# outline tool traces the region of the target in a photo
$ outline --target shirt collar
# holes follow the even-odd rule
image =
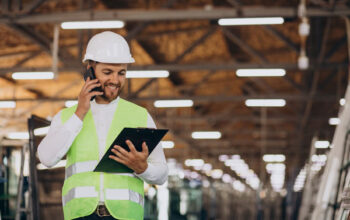
[[[118,97],[109,103],[107,104],[100,104],[96,103],[96,102],[95,98],[91,103],[91,106],[96,109],[101,109],[115,107],[119,101],[120,97],[118,95]]]

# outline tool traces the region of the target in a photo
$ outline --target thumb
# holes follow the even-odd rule
[[[148,148],[146,142],[143,142],[142,147],[142,152],[148,155],[149,153]]]

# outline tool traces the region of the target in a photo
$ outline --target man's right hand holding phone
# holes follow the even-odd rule
[[[83,87],[82,88],[80,93],[78,97],[78,105],[75,114],[83,121],[84,118],[87,112],[89,111],[90,107],[90,101],[93,96],[102,95],[103,93],[104,92],[96,91],[92,91],[92,89],[96,88],[101,86],[101,85],[98,80],[99,79],[90,80],[90,77],[88,77]]]

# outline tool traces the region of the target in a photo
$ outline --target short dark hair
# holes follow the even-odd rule
[[[88,60],[88,63],[86,63],[90,66],[96,67],[94,66],[99,62],[92,60]]]

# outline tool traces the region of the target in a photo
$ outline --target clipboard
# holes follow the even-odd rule
[[[139,128],[124,128],[113,142],[93,171],[95,172],[118,173],[131,173],[135,171],[122,164],[114,160],[109,158],[109,155],[115,155],[111,150],[113,149],[114,145],[118,145],[125,149],[125,150],[130,151],[129,148],[125,142],[126,140],[130,140],[134,145],[137,151],[142,151],[142,143],[145,141],[148,147],[149,155],[153,151],[160,141],[168,131],[168,129]]]

